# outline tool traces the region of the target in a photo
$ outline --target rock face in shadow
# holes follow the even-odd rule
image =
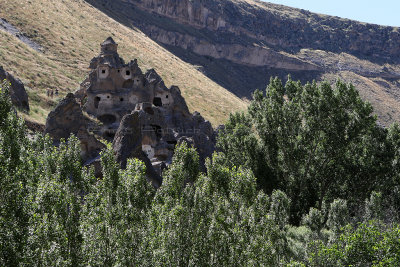
[[[71,134],[77,136],[81,143],[81,155],[85,161],[90,159],[96,157],[105,146],[87,131],[88,119],[84,117],[79,104],[77,103],[73,94],[69,93],[56,107],[52,112],[50,112],[46,121],[44,134],[49,134],[54,140],[55,144],[59,143],[61,139],[67,140]]]
[[[118,46],[110,36],[101,45],[100,55],[92,59],[90,66],[91,71],[88,78],[82,82],[81,87],[75,94],[68,94],[48,116],[45,131],[57,142],[62,138],[68,138],[70,134],[77,135],[81,142],[82,153],[89,164],[94,164],[98,171],[98,151],[105,146],[94,137],[102,138],[112,143],[114,152],[117,160],[124,170],[129,158],[137,158],[145,163],[147,179],[156,187],[160,187],[162,180],[162,171],[172,163],[175,147],[181,140],[185,140],[196,148],[203,163],[213,153],[215,146],[215,133],[210,122],[206,121],[197,111],[191,114],[179,88],[175,86],[167,88],[162,79],[153,68],[143,74],[135,59],[126,64],[123,59],[119,57],[117,50]],[[83,116],[83,111],[87,112],[87,116]]]
[[[296,51],[304,47],[334,52],[346,52],[356,55],[378,57],[390,57],[394,60],[400,60],[400,33],[397,28],[364,23],[336,17],[312,13],[304,10],[253,0],[168,0],[124,0],[136,7],[151,13],[169,18],[181,24],[190,26],[197,29],[203,29],[221,34],[221,43],[229,43],[224,41],[224,37],[230,41],[235,38],[235,43],[239,44],[252,39],[258,44],[264,43],[270,47],[278,47],[288,52]],[[177,40],[173,36],[162,33],[161,38],[166,42],[174,38],[176,42],[188,42],[191,37],[187,33]],[[209,53],[216,53],[223,54],[227,52],[211,49]],[[196,48],[201,53],[202,45]],[[255,62],[260,59],[254,58]]]
[[[27,111],[29,111],[29,102],[27,93],[23,84],[19,79],[14,77],[10,74],[4,70],[2,66],[0,66],[0,83],[1,81],[6,80],[11,84],[10,93],[11,100],[14,105]]]
[[[82,128],[86,128],[87,123],[87,119],[83,115],[82,111],[79,104],[75,100],[74,94],[70,93],[62,100],[61,100],[54,110],[50,112],[47,118],[46,123],[45,130],[45,134],[49,134],[55,141],[60,141],[61,138],[68,139],[71,134],[77,135],[79,130]]]
[[[160,175],[156,172],[149,159],[146,155],[142,150],[142,135],[140,125],[139,112],[136,111],[131,114],[125,115],[122,120],[113,141],[113,149],[116,156],[117,161],[121,164],[121,168],[125,170],[128,158],[136,158],[144,162],[146,166],[146,175],[149,181],[151,181],[154,187],[158,188],[161,184],[162,180]]]

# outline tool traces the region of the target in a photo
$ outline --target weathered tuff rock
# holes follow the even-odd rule
[[[57,145],[61,139],[68,139],[71,134],[77,136],[81,143],[82,156],[84,160],[88,160],[97,156],[99,153],[105,146],[87,131],[88,120],[83,114],[79,104],[77,103],[73,94],[69,93],[56,107],[52,112],[50,112],[47,119],[44,133],[51,136]]]
[[[95,135],[112,142],[117,161],[121,164],[121,168],[126,168],[127,158],[138,158],[146,164],[146,175],[156,188],[161,185],[161,173],[172,162],[175,146],[180,140],[186,140],[196,148],[199,153],[202,162],[214,152],[215,133],[210,123],[203,118],[198,112],[191,114],[179,88],[175,86],[167,88],[159,75],[152,69],[143,74],[135,59],[126,64],[123,59],[119,57],[117,50],[118,46],[110,36],[101,45],[101,52],[99,56],[92,59],[89,67],[91,71],[88,78],[81,84],[81,88],[74,95],[70,94],[50,113],[46,123],[46,130],[56,141],[62,138],[67,138],[71,133],[77,135],[81,139],[83,154],[87,156],[89,163],[98,163],[98,153],[102,146],[98,146],[95,137],[88,133],[88,129]],[[82,110],[86,111],[92,119],[88,119],[83,115]],[[98,123],[94,123],[97,119]]]
[[[148,178],[152,183],[155,187],[159,187],[162,181],[161,177],[154,169],[149,159],[146,155],[142,150],[142,137],[140,121],[139,116],[139,112],[136,111],[131,114],[125,115],[122,120],[119,127],[114,139],[113,144],[113,149],[115,153],[117,161],[121,163],[121,168],[125,169],[126,167],[128,158],[136,158],[144,162],[146,166],[146,174]]]
[[[14,77],[10,74],[4,70],[2,66],[0,66],[0,82],[4,80],[8,80],[11,84],[10,93],[12,103],[16,106],[26,110],[29,111],[29,105],[28,96],[26,92],[25,88],[23,84],[19,79]]]

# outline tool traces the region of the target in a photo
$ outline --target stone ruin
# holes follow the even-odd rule
[[[145,162],[148,177],[157,188],[162,182],[161,173],[172,162],[175,146],[183,140],[195,147],[199,153],[202,162],[214,152],[215,132],[210,122],[205,120],[198,112],[190,113],[186,103],[178,87],[174,86],[167,88],[159,75],[152,69],[143,74],[135,59],[126,64],[123,59],[119,57],[117,50],[118,46],[110,36],[101,45],[101,53],[90,62],[90,74],[76,93],[67,95],[50,114],[46,122],[45,133],[49,134],[57,144],[61,138],[66,138],[71,134],[75,134],[81,142],[82,156],[88,164],[94,164],[100,176],[101,170],[99,163],[99,153],[105,146],[98,140],[103,139],[113,143],[113,148],[117,159],[120,163],[122,168],[126,167],[127,158],[135,157]]]

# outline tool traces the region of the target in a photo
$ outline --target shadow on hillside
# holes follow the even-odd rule
[[[295,71],[289,72],[284,70],[265,67],[254,67],[237,64],[227,60],[198,55],[190,51],[176,46],[166,45],[153,40],[170,52],[178,57],[182,60],[198,67],[198,70],[212,80],[228,90],[240,98],[251,98],[251,94],[257,89],[265,89],[269,82],[270,78],[277,76],[283,80],[287,80],[287,75],[290,74],[294,80],[299,80],[304,83],[313,80],[319,80],[323,72],[315,71]],[[141,11],[133,5],[120,0],[106,1],[108,0],[84,0],[113,19],[126,26],[133,29],[138,29],[151,38],[151,34],[147,33],[146,26],[150,24],[171,31],[185,32],[203,38],[208,38],[207,33],[192,28],[188,26],[178,24],[167,18],[162,17],[157,14],[151,14]]]

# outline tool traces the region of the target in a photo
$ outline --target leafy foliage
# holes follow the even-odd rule
[[[230,161],[237,164],[242,157],[243,166],[251,169],[255,174],[261,187],[267,192],[277,189],[284,191],[291,199],[291,221],[297,224],[310,207],[321,209],[324,201],[330,202],[339,197],[348,200],[351,205],[361,199],[365,199],[372,190],[381,190],[380,185],[391,179],[394,151],[390,143],[398,142],[398,128],[393,128],[387,139],[387,131],[378,126],[370,104],[363,102],[354,86],[338,81],[333,89],[328,83],[309,83],[303,86],[298,82],[293,82],[290,78],[284,86],[279,79],[272,79],[265,93],[258,91],[254,92],[254,99],[250,106],[247,114],[232,115],[224,132],[218,140],[218,146]],[[267,171],[260,172],[260,165]]]
[[[82,165],[79,140],[73,136],[54,147],[49,137],[27,135],[23,122],[17,118],[9,99],[7,83],[1,86],[0,97],[0,266],[268,266],[400,266],[400,229],[398,225],[400,198],[399,168],[400,160],[400,129],[397,124],[386,130],[377,126],[369,105],[361,101],[353,86],[338,82],[333,90],[328,84],[301,84],[290,81],[284,86],[277,80],[272,80],[265,95],[258,92],[247,113],[232,114],[225,128],[218,138],[219,151],[206,161],[206,172],[201,172],[197,151],[184,143],[176,147],[172,163],[164,173],[163,185],[157,191],[146,178],[145,165],[136,159],[130,159],[125,170],[120,169],[110,145],[101,154],[103,177],[95,178],[93,169]]]

